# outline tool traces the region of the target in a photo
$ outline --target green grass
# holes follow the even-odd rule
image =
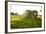
[[[11,21],[11,29],[20,28],[38,28],[42,26],[42,22],[41,19],[37,18],[34,17],[34,18],[30,16],[19,16],[11,15],[11,19],[10,17]]]

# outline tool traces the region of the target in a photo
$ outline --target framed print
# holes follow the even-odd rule
[[[5,4],[5,30],[6,34],[8,32],[16,32],[14,33],[19,32],[31,32],[44,31],[45,29],[45,3],[39,2],[32,2],[20,1],[6,1]]]

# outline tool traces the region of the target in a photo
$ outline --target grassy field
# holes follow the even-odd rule
[[[30,16],[19,16],[11,15],[11,19],[10,17],[11,21],[10,19],[11,23],[11,29],[22,28],[38,28],[42,26],[42,22],[41,19],[37,18],[34,18]]]

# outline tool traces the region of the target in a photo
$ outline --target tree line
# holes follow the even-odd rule
[[[10,14],[13,15],[18,15],[18,13],[11,12]]]
[[[36,15],[37,17],[38,13],[36,10],[25,10],[25,13],[24,11],[23,15],[28,16]],[[9,14],[14,15],[20,15],[16,12],[17,13],[12,12]]]

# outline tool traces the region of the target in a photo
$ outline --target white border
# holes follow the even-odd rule
[[[10,28],[10,4],[15,4],[15,2],[8,2],[8,32],[20,32],[20,31],[36,31],[36,30],[44,30],[44,17],[43,16],[44,16],[44,5],[43,4],[37,4],[37,5],[42,5],[42,28],[25,28],[25,29],[12,29]],[[26,4],[25,2],[24,4]],[[29,3],[30,4],[30,3]],[[36,4],[35,5],[36,5]]]

